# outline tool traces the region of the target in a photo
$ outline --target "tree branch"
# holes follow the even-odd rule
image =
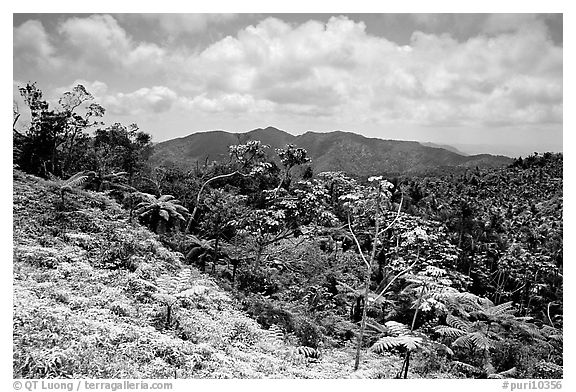
[[[353,230],[351,224],[350,215],[348,212],[348,223],[349,231],[353,238],[357,246],[359,252],[364,262],[367,267],[370,267],[370,265],[366,259],[361,249],[361,247],[357,238]]]
[[[236,170],[234,172],[226,174],[216,176],[209,179],[203,183],[197,195],[196,202],[194,209],[191,215],[185,230],[185,234],[189,233],[192,223],[194,220],[200,203],[200,199],[205,187],[211,182],[220,179],[231,177],[236,174],[239,174],[243,176],[248,176]]]
[[[377,297],[375,297],[373,301],[375,301],[385,294],[385,293],[388,289],[394,282],[396,280],[401,276],[409,271],[418,261],[418,259],[415,261],[408,267],[404,270],[399,273],[388,283]]]
[[[399,218],[403,201],[403,194],[402,194],[397,213],[393,221],[385,228],[378,233],[377,234],[376,238],[377,238],[392,227],[396,222]]]
[[[19,134],[19,132],[15,130],[15,126],[20,116],[20,113],[16,114],[16,115],[13,121],[13,127],[14,131],[18,132]]]

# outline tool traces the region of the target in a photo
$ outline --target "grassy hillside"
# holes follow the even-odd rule
[[[352,372],[354,351],[352,347],[322,350],[318,360],[305,359],[290,342],[290,336],[265,330],[238,308],[233,300],[211,278],[182,263],[182,255],[165,249],[154,234],[138,224],[130,222],[128,213],[113,201],[101,194],[78,190],[66,196],[62,206],[57,184],[15,171],[13,179],[14,254],[13,378],[69,377],[80,378],[285,378],[393,377],[402,363],[398,357],[365,353],[359,372]],[[185,290],[179,300],[169,294]],[[167,317],[167,303],[172,304],[169,323]]]

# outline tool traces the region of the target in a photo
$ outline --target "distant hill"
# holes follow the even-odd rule
[[[419,142],[424,146],[436,148],[442,148],[456,153],[460,155],[468,156],[469,154],[462,151],[453,146],[450,145],[440,144],[429,142]]]
[[[307,150],[312,159],[312,165],[315,172],[330,171],[343,171],[352,175],[363,175],[420,172],[439,167],[497,167],[507,165],[513,161],[508,157],[485,154],[466,156],[444,148],[427,146],[417,142],[388,140],[369,138],[354,133],[339,131],[320,133],[310,131],[302,135],[295,136],[273,127],[254,129],[249,132],[236,134],[223,131],[211,131],[192,134],[188,136],[163,142],[156,145],[152,160],[153,164],[160,165],[171,163],[189,168],[198,162],[222,160],[228,158],[228,145],[244,143],[250,140],[260,140],[265,144],[270,145],[272,149],[282,147],[290,143]]]

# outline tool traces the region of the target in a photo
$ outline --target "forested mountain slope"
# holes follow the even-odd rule
[[[475,290],[491,293],[494,300],[511,300],[519,304],[521,312],[544,319],[562,316],[563,244],[563,154],[543,153],[516,160],[510,167],[484,170],[474,169],[460,175],[449,175],[416,179],[406,179],[411,212],[433,220],[445,222],[452,233],[453,241],[461,250],[459,258],[460,268],[473,276]]]
[[[157,144],[151,159],[154,164],[163,164],[172,163],[186,167],[193,167],[197,163],[228,160],[228,146],[254,140],[258,140],[271,147],[272,151],[276,148],[281,148],[290,143],[307,150],[312,160],[312,166],[315,172],[332,171],[341,171],[356,176],[374,175],[384,173],[397,174],[421,171],[443,166],[456,167],[499,167],[511,162],[511,158],[486,154],[467,156],[443,148],[427,146],[417,142],[388,140],[369,138],[350,132],[335,131],[326,133],[310,132],[296,136],[272,127],[262,128],[248,132],[235,134],[222,131],[215,131],[196,133],[183,138],[174,139]]]

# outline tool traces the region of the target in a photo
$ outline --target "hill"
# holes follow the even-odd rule
[[[312,363],[296,354],[295,347],[261,327],[238,308],[234,300],[209,277],[182,263],[183,255],[168,250],[160,243],[158,237],[137,223],[130,222],[128,213],[115,202],[101,194],[79,190],[67,195],[62,207],[56,183],[15,171],[13,181],[14,253],[13,378],[283,378],[344,378],[352,376],[354,351],[352,347],[324,350],[320,359]],[[389,358],[368,352],[357,375],[364,377],[390,377],[394,370]],[[167,299],[172,298],[164,291],[162,282],[176,282],[189,293],[177,304],[172,302],[171,319],[167,324]]]
[[[167,141],[157,144],[151,160],[156,165],[172,163],[189,168],[199,162],[227,159],[228,145],[243,143],[249,140],[259,140],[273,148],[284,147],[288,142],[306,149],[312,159],[312,166],[316,172],[329,171],[341,171],[358,176],[387,173],[392,174],[414,173],[439,167],[499,167],[511,163],[511,158],[486,154],[466,156],[444,148],[427,146],[417,142],[388,140],[369,138],[350,132],[335,131],[326,133],[308,132],[302,135],[295,136],[273,127],[259,128],[246,133],[234,134],[222,131],[212,131],[192,134],[186,137]]]

